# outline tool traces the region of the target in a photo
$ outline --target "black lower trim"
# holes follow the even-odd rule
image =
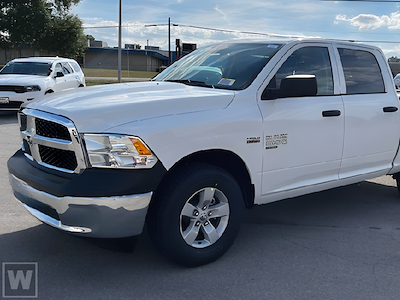
[[[163,165],[159,162],[151,169],[133,169],[129,170],[99,169],[96,168],[86,169],[82,174],[64,177],[49,173],[35,167],[29,163],[20,149],[8,161],[8,168],[10,173],[22,180],[35,189],[60,197],[66,196],[85,197],[103,197],[129,195],[147,193],[155,190],[163,177],[167,172]]]
[[[23,203],[30,207],[39,211],[46,215],[51,217],[59,221],[60,219],[58,214],[56,210],[50,206],[34,199],[23,197],[19,197],[17,193],[14,192],[15,195],[17,199],[18,199]]]
[[[8,103],[0,103],[0,110],[3,109],[19,109],[20,107],[23,103],[22,101],[11,101]]]

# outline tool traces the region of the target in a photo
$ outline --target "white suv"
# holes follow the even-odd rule
[[[47,94],[76,88],[85,86],[85,80],[84,75],[79,65],[75,60],[58,57],[32,57],[28,58],[21,58],[15,59],[7,63],[0,72],[0,110],[18,110],[21,104],[25,102],[37,99]]]

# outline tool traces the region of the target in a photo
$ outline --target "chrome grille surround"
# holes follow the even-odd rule
[[[21,136],[23,141],[22,145],[22,149],[26,157],[44,167],[67,173],[81,173],[87,166],[82,146],[82,142],[73,122],[64,117],[32,109],[24,108],[18,114],[18,119],[21,131]],[[46,131],[41,130],[37,131],[37,123],[41,126],[46,126]],[[53,159],[57,156],[57,160]]]

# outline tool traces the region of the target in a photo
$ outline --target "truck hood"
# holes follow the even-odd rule
[[[0,85],[19,85],[36,84],[41,85],[45,81],[47,77],[45,76],[33,75],[29,75],[9,74],[3,74],[5,75],[0,75]]]
[[[127,123],[170,115],[189,113],[200,111],[220,109],[226,108],[233,99],[235,95],[233,91],[223,90],[201,87],[188,86],[180,83],[158,82],[148,82],[113,84],[83,88],[74,91],[57,93],[30,103],[23,106],[64,116],[72,120],[79,132],[103,132],[116,126]]]

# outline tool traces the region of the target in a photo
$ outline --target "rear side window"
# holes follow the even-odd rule
[[[346,88],[346,94],[358,94],[381,93],[385,92],[384,84],[380,68],[375,56],[371,53],[366,51],[341,48],[338,48],[345,78]]]
[[[62,64],[63,68],[63,72],[65,75],[73,73],[73,71],[70,65],[66,62]]]
[[[80,66],[75,62],[71,61],[70,63],[72,66],[75,72],[81,72]]]

